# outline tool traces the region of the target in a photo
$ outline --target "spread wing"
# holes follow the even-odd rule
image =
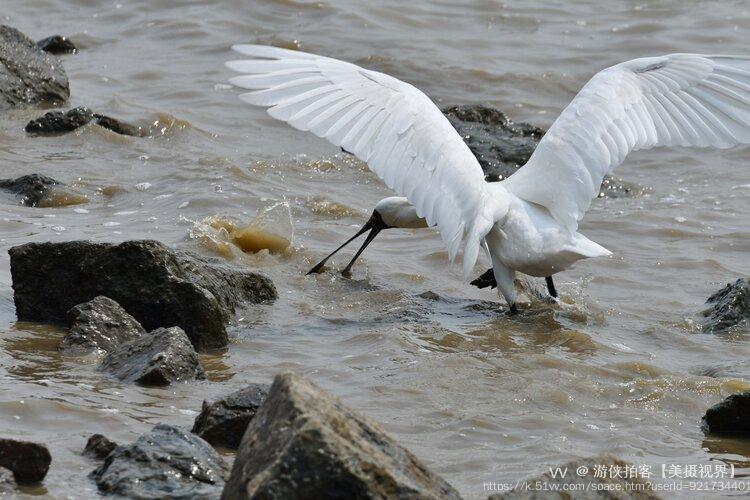
[[[750,143],[750,57],[734,56],[711,56],[692,54],[674,54],[664,56],[631,60],[601,71],[588,82],[552,125],[525,166],[507,179],[504,184],[509,191],[526,200],[545,206],[560,223],[574,230],[598,192],[604,176],[622,162],[630,151],[662,146],[727,147]]]
[[[253,91],[239,95],[243,101],[268,108],[268,114],[298,129],[311,132],[356,155],[392,189],[409,200],[430,225],[437,225],[452,262],[463,245],[463,272],[467,277],[476,262],[481,240],[492,227],[499,209],[495,198],[489,195],[483,173],[476,159],[452,126],[430,99],[413,86],[388,75],[330,58],[268,46],[238,45],[232,48],[251,59],[226,62],[228,68],[243,74],[230,79],[231,84]]]

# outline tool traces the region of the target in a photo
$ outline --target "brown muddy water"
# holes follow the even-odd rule
[[[48,443],[54,460],[44,485],[26,492],[73,499],[97,495],[86,475],[97,465],[79,456],[88,435],[96,431],[126,443],[159,422],[190,426],[202,402],[252,382],[268,382],[278,371],[297,370],[375,419],[468,498],[484,498],[484,481],[516,481],[573,458],[607,451],[638,464],[734,462],[747,468],[747,445],[704,439],[698,424],[706,408],[731,393],[748,387],[748,330],[721,335],[701,334],[698,315],[706,298],[723,284],[748,274],[750,241],[750,148],[725,151],[665,150],[634,153],[617,174],[651,189],[642,198],[597,200],[581,226],[583,232],[615,253],[611,258],[583,262],[555,278],[564,303],[557,308],[534,300],[519,317],[510,319],[493,308],[498,296],[463,285],[458,268],[449,268],[439,236],[433,230],[387,231],[368,249],[349,280],[332,273],[306,278],[305,271],[364,223],[376,201],[390,193],[364,165],[314,137],[297,132],[242,104],[225,83],[232,42],[274,43],[340,58],[391,74],[418,86],[440,104],[486,103],[505,110],[512,118],[547,127],[593,72],[625,59],[671,52],[748,53],[750,7],[742,2],[471,2],[258,1],[2,0],[0,18],[36,39],[58,33],[71,36],[81,53],[62,57],[71,82],[71,103],[149,127],[149,138],[121,137],[93,125],[59,138],[29,138],[21,128],[40,110],[18,110],[0,115],[0,160],[3,178],[38,172],[68,183],[88,203],[27,209],[8,196],[0,204],[0,418],[2,434]],[[210,381],[154,389],[121,384],[95,372],[95,359],[61,356],[55,349],[64,331],[53,327],[15,321],[7,248],[28,241],[61,241],[82,238],[103,241],[149,238],[223,257],[271,276],[280,291],[277,303],[244,309],[231,329],[232,343],[225,351],[202,356]],[[279,202],[290,206],[291,222],[282,205],[274,210],[278,238],[294,238],[287,250],[244,255],[230,234]],[[344,267],[354,248],[334,260],[334,269]]]

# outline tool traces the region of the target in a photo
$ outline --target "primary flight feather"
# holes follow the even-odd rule
[[[439,109],[420,90],[394,77],[331,58],[269,46],[237,45],[232,48],[250,59],[228,61],[226,66],[242,75],[229,79],[233,85],[252,91],[239,95],[243,101],[268,108],[269,115],[302,130],[309,131],[356,155],[394,191],[402,196],[383,199],[360,234],[372,228],[371,235],[355,258],[381,229],[392,227],[416,227],[437,226],[452,261],[463,248],[463,274],[468,278],[482,246],[489,251],[494,282],[515,313],[514,272],[546,277],[551,294],[556,295],[551,276],[583,258],[610,255],[609,251],[577,232],[578,223],[599,191],[604,176],[622,162],[629,151],[664,146],[729,147],[750,142],[750,57],[677,54],[631,60],[602,70],[588,82],[548,130],[525,166],[501,183],[486,183],[479,163]],[[320,269],[328,257],[314,269]]]

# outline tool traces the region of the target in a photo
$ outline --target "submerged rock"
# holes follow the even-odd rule
[[[567,500],[574,498],[578,500],[626,499],[639,500],[648,500],[662,498],[653,492],[653,487],[648,480],[638,474],[638,470],[628,463],[609,455],[600,455],[589,458],[572,461],[558,467],[565,475],[547,472],[538,477],[527,480],[513,490],[488,496],[488,500],[552,499]],[[536,484],[546,485],[549,489],[537,492]],[[600,485],[595,488],[591,485]]]
[[[25,127],[25,130],[28,134],[40,136],[51,136],[60,135],[71,132],[89,123],[94,117],[93,112],[89,109],[85,107],[76,107],[66,112],[58,111],[51,111],[38,118],[29,121]]]
[[[742,325],[750,323],[750,278],[741,278],[729,284],[709,297],[706,303],[710,306],[701,313],[706,319],[702,329],[707,332],[722,332],[736,325]]]
[[[12,179],[0,179],[0,188],[8,191],[21,197],[21,203],[26,206],[34,207],[47,196],[51,188],[63,184],[54,179],[38,174],[31,174]]]
[[[718,436],[739,437],[746,437],[750,436],[750,390],[742,393],[732,395],[708,409],[702,420],[702,428],[704,433]]]
[[[124,343],[140,337],[146,334],[146,330],[115,301],[105,296],[98,296],[90,301],[75,306],[68,311],[67,316],[68,325],[70,329],[60,344],[60,350],[69,351],[88,352],[98,350],[108,352]]]
[[[448,483],[428,470],[407,450],[401,447],[373,421],[350,410],[338,400],[301,376],[290,374],[276,376],[266,400],[244,434],[230,477],[222,494],[223,499],[261,498],[268,499],[341,498],[390,498],[459,499],[459,494]]]
[[[72,132],[88,124],[93,120],[95,124],[121,135],[134,136],[140,137],[144,135],[143,130],[139,127],[105,115],[94,113],[87,107],[76,107],[65,112],[59,111],[51,111],[38,118],[29,121],[25,127],[26,133],[36,136],[56,136]]]
[[[121,135],[132,136],[138,137],[143,136],[143,130],[139,127],[105,115],[95,114],[94,116],[96,124],[111,131]]]
[[[65,102],[69,98],[70,92],[67,76],[60,62],[55,56],[40,50],[36,43],[14,28],[3,25],[0,28],[0,108],[6,107],[12,107],[22,104],[32,104],[41,103],[60,104]]]
[[[111,352],[101,361],[100,370],[114,375],[121,380],[128,382],[134,382],[144,385],[164,386],[173,382],[200,379],[205,379],[205,374],[194,348],[183,330],[178,327],[157,329],[145,335],[123,344]]]
[[[207,442],[196,436],[176,427],[164,424],[160,424],[131,444],[119,446],[108,455],[104,463],[91,474],[99,489],[106,493],[141,499],[174,498],[218,498],[228,474],[228,467],[224,461]]]
[[[511,175],[527,162],[545,132],[544,130],[530,124],[513,122],[502,111],[488,106],[478,105],[460,105],[444,108],[442,111],[475,155],[483,170],[487,181],[492,182],[505,179]],[[644,187],[608,175],[602,183],[600,197],[618,197],[639,195],[645,191]]]
[[[269,385],[265,384],[250,384],[250,385],[213,402],[204,401],[200,413],[195,421],[192,432],[198,435],[214,446],[219,446],[231,449],[237,449],[248,425],[268,395]]]
[[[42,51],[57,55],[66,54],[72,54],[77,52],[77,48],[74,43],[65,36],[58,35],[54,35],[37,41],[37,45]]]
[[[17,317],[21,320],[58,323],[64,323],[68,309],[103,294],[116,301],[147,330],[163,327],[179,326],[185,331],[197,350],[222,347],[229,343],[225,324],[244,301],[258,303],[275,299],[277,295],[274,284],[265,276],[213,259],[208,259],[186,252],[172,250],[160,243],[152,240],[134,240],[118,244],[75,241],[56,243],[29,243],[9,249],[11,271]]]
[[[100,459],[104,459],[117,447],[116,443],[110,440],[101,434],[93,434],[88,439],[82,454],[91,458]]]
[[[13,473],[8,469],[4,467],[0,467],[0,495],[9,495],[16,491],[16,482]]]
[[[13,474],[17,483],[28,484],[36,483],[42,481],[48,472],[51,461],[51,456],[46,446],[32,442],[18,440],[5,438],[0,438],[0,466],[9,469]]]

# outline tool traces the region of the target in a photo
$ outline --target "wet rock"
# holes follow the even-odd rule
[[[201,412],[196,419],[192,431],[214,446],[219,446],[231,449],[237,449],[248,425],[268,395],[269,385],[265,384],[250,384],[249,386],[228,395],[218,400],[212,402],[204,401]]]
[[[502,111],[488,106],[478,105],[460,105],[444,108],[443,112],[477,158],[484,172],[487,181],[492,182],[505,179],[511,175],[527,162],[545,132],[544,130],[530,124],[513,122]],[[642,186],[607,175],[602,184],[600,197],[618,197],[639,195],[646,191]]]
[[[350,410],[338,400],[301,376],[290,374],[276,376],[266,400],[244,434],[230,477],[222,494],[223,499],[261,498],[268,499],[339,498],[389,498],[456,499],[460,496],[448,483],[428,470],[407,450],[401,447],[373,421]]]
[[[0,179],[0,188],[8,191],[21,197],[21,203],[26,206],[35,207],[49,192],[51,187],[63,184],[58,181],[40,174],[31,174],[13,179]]]
[[[73,42],[65,36],[58,35],[54,35],[37,41],[37,45],[42,51],[57,55],[66,54],[72,54],[77,52],[77,48]]]
[[[732,395],[708,409],[702,420],[702,428],[704,433],[718,436],[739,437],[746,437],[750,436],[750,390],[742,393]]]
[[[93,112],[85,107],[76,107],[66,112],[58,111],[51,111],[46,113],[41,117],[29,121],[25,127],[25,131],[29,134],[39,136],[52,136],[59,135],[71,132],[89,123],[94,117]]]
[[[32,104],[41,103],[60,104],[65,102],[69,98],[70,92],[67,76],[60,62],[55,56],[40,50],[36,43],[14,28],[4,25],[0,27],[0,108],[13,107],[22,104]]]
[[[140,137],[144,135],[141,127],[136,126],[105,115],[95,114],[94,116],[96,124],[111,131],[121,135]]]
[[[277,295],[275,287],[267,277],[216,260],[170,249],[161,243],[150,240],[134,240],[118,244],[77,241],[57,243],[29,243],[9,249],[16,313],[19,319],[42,322],[63,323],[70,308],[102,294],[116,301],[147,330],[163,327],[180,326],[198,350],[225,346],[228,342],[225,324],[234,314],[235,308],[246,302],[258,303],[275,299]]]
[[[544,133],[543,129],[524,123],[515,124],[501,110],[481,105],[462,105],[445,108],[443,112],[478,159],[488,181],[501,180],[509,176],[527,161]]]
[[[31,442],[4,438],[0,438],[0,466],[9,469],[13,474],[17,483],[27,484],[36,483],[42,481],[48,472],[51,461],[51,457],[47,448],[43,445]]]
[[[706,319],[702,329],[707,332],[722,332],[736,325],[744,325],[750,323],[750,278],[741,278],[719,290],[707,299],[708,308],[701,313]]]
[[[600,455],[589,458],[572,461],[560,466],[565,476],[554,477],[551,472],[547,472],[538,477],[530,479],[513,490],[491,495],[487,500],[546,499],[568,500],[572,498],[579,500],[625,499],[640,500],[660,499],[661,497],[653,493],[653,486],[636,472],[634,475],[624,471],[632,471],[632,465],[609,455]],[[543,491],[537,491],[536,484],[541,484],[551,489]],[[601,485],[594,489],[590,485]]]
[[[205,374],[194,348],[184,331],[178,327],[157,329],[141,337],[123,344],[111,352],[101,361],[100,370],[109,373],[126,382],[134,382],[144,385],[164,386],[176,381],[187,381],[197,379],[205,379]]]
[[[16,491],[16,482],[13,473],[8,469],[4,467],[0,467],[0,495],[8,495]]]
[[[228,466],[208,443],[196,436],[179,428],[164,424],[159,424],[131,444],[118,447],[108,455],[104,463],[91,474],[100,491],[136,499],[179,498],[218,498],[228,474]]]
[[[101,434],[93,434],[88,439],[82,454],[91,458],[100,459],[104,459],[117,447],[116,443],[110,440]]]
[[[124,343],[133,340],[146,334],[146,330],[115,301],[105,296],[98,296],[90,301],[75,306],[68,311],[67,315],[68,325],[70,329],[60,344],[60,350],[65,351],[89,352],[98,350],[109,352]]]

